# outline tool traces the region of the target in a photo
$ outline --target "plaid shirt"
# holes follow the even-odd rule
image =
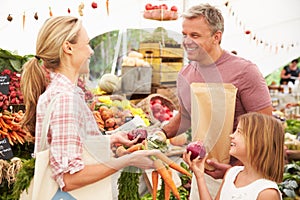
[[[43,119],[51,101],[57,94],[62,93],[57,99],[51,114],[50,124],[47,137],[50,150],[50,164],[53,173],[53,177],[62,189],[64,187],[63,174],[68,172],[72,174],[81,170],[84,166],[82,158],[84,135],[97,135],[101,134],[98,128],[93,115],[86,103],[84,99],[84,92],[63,75],[52,73],[51,76],[51,82],[47,89],[39,98],[37,106],[36,127],[35,152],[41,151],[40,136],[41,136]]]

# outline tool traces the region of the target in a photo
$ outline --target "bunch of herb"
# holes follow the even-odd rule
[[[123,200],[140,200],[139,189],[139,182],[141,174],[141,170],[138,168],[131,166],[130,166],[123,169],[117,183],[118,183],[118,199]]]

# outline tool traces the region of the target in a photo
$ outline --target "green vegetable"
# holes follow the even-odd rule
[[[12,195],[13,199],[19,199],[20,196],[23,191],[25,190],[27,191],[30,185],[30,183],[34,175],[35,159],[33,158],[24,161],[21,168],[19,172],[16,176],[16,180],[13,186],[13,191]]]
[[[295,135],[299,133],[300,133],[300,120],[292,119],[288,119],[287,121],[286,119],[287,127],[285,128],[285,132],[291,133],[291,134]]]
[[[118,188],[119,192],[118,197],[119,200],[140,200],[139,191],[139,181],[141,174],[141,170],[135,167],[130,166],[123,169],[125,170],[122,171],[118,181]]]

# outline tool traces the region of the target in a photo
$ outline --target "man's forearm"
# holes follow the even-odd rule
[[[171,138],[184,132],[189,128],[190,128],[190,122],[189,120],[185,120],[181,119],[181,116],[179,112],[178,114],[173,117],[169,122],[168,124],[164,125],[162,129],[165,134],[167,138]]]

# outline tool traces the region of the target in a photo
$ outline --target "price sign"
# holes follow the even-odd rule
[[[9,91],[9,87],[10,77],[7,75],[1,75],[0,78],[0,92],[3,94],[7,95]]]
[[[13,157],[13,153],[10,145],[7,139],[8,138],[3,138],[5,139],[1,139],[0,142],[0,159],[7,160],[11,159]]]

